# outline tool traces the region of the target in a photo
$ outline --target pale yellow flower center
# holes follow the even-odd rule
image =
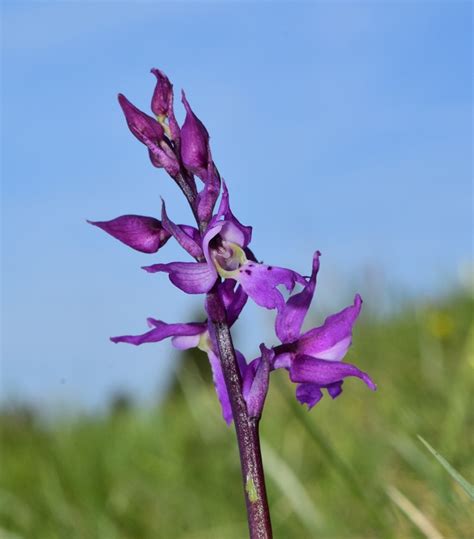
[[[221,245],[212,252],[212,259],[219,275],[223,278],[235,278],[238,273],[241,266],[248,262],[244,250],[238,245],[231,242],[223,241]]]

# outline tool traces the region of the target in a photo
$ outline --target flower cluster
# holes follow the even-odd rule
[[[303,333],[301,329],[315,291],[320,255],[317,251],[313,258],[311,277],[304,277],[293,270],[258,262],[250,248],[252,228],[239,222],[231,210],[228,190],[212,158],[209,135],[205,127],[192,110],[183,91],[182,101],[186,111],[185,121],[180,128],[174,114],[172,84],[162,71],[151,69],[157,80],[151,103],[153,117],[141,111],[120,94],[118,98],[130,131],[147,149],[152,165],[166,170],[188,199],[198,226],[176,224],[169,218],[164,201],[162,205],[161,219],[137,215],[123,215],[111,221],[89,221],[133,249],[146,253],[157,253],[172,237],[194,261],[156,263],[142,268],[150,273],[167,273],[174,286],[189,294],[215,294],[225,309],[225,322],[230,327],[236,322],[249,298],[262,307],[276,311],[275,332],[281,344],[270,348],[260,345],[260,355],[248,363],[237,349],[236,355],[243,393],[249,417],[260,418],[267,391],[270,371],[281,368],[288,370],[291,381],[297,384],[296,398],[311,409],[322,397],[324,388],[333,399],[341,394],[344,379],[351,376],[361,378],[372,391],[377,387],[368,375],[353,365],[342,361],[351,343],[352,329],[361,309],[362,300],[357,294],[352,305],[327,318],[323,325]],[[181,350],[197,347],[207,354],[224,419],[229,424],[232,420],[232,410],[210,314],[211,306],[205,301],[208,319],[200,322],[170,324],[153,318],[147,319],[149,330],[141,335],[112,337],[112,341],[138,345],[170,338],[173,346]],[[286,300],[281,292],[281,284],[289,292]]]

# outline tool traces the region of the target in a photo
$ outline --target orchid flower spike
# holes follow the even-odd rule
[[[314,253],[311,276],[303,277],[296,270],[260,263],[251,250],[252,228],[241,223],[231,210],[228,190],[213,159],[208,131],[191,107],[183,91],[182,100],[186,115],[181,128],[175,118],[173,85],[163,71],[154,68],[150,71],[157,78],[151,101],[153,117],[140,110],[120,93],[118,99],[130,131],[147,149],[152,165],[165,171],[179,187],[189,205],[196,224],[178,224],[173,221],[163,200],[159,218],[132,214],[122,215],[109,221],[88,221],[132,249],[142,253],[155,254],[169,241],[175,241],[183,250],[188,259],[184,261],[158,261],[142,268],[150,273],[166,273],[176,287],[188,294],[205,294],[204,308],[208,317],[201,322],[171,324],[148,317],[148,331],[139,335],[123,335],[110,338],[115,343],[123,342],[135,345],[159,342],[170,337],[173,346],[180,350],[197,348],[207,355],[223,418],[227,424],[234,422],[239,448],[250,536],[270,539],[272,534],[257,427],[262,416],[272,370],[287,369],[291,381],[295,383],[297,400],[311,408],[321,400],[324,390],[334,399],[341,394],[344,380],[349,377],[359,378],[373,391],[376,387],[370,376],[354,365],[342,361],[352,342],[352,330],[361,310],[362,299],[356,294],[353,304],[326,319],[323,325],[303,332],[302,326],[315,292],[320,253]],[[246,306],[248,298],[263,308],[276,311],[275,332],[281,344],[270,348],[261,343],[258,357],[248,363],[242,353],[234,347],[231,330]],[[198,188],[195,175],[202,181]]]
[[[163,201],[160,218],[129,214],[107,221],[88,221],[133,249],[150,254],[156,253],[170,240],[175,241],[194,261],[160,262],[143,267],[148,273],[167,273],[172,283],[187,294],[207,294],[205,305],[209,320],[200,323],[170,324],[151,318],[147,320],[151,329],[143,335],[114,337],[112,341],[136,344],[160,341],[171,336],[173,346],[182,349],[197,347],[207,354],[225,420],[229,423],[232,419],[231,404],[220,359],[219,343],[213,320],[224,319],[230,328],[238,319],[249,297],[259,306],[276,311],[275,332],[281,344],[271,349],[261,345],[259,356],[247,365],[240,351],[234,352],[249,417],[259,420],[267,392],[270,371],[285,368],[296,387],[296,399],[312,408],[322,397],[324,388],[333,399],[340,395],[344,378],[357,376],[371,389],[377,388],[369,375],[343,360],[352,342],[352,330],[362,307],[362,299],[356,294],[353,304],[326,319],[322,326],[302,333],[302,326],[314,295],[320,262],[320,252],[314,253],[311,276],[306,279],[294,270],[258,262],[250,249],[252,227],[243,225],[231,211],[227,186],[221,177],[212,157],[207,129],[192,109],[183,91],[182,100],[186,115],[181,129],[176,121],[173,105],[173,85],[161,70],[154,68],[150,71],[157,78],[151,101],[151,109],[155,118],[141,111],[120,93],[119,102],[130,130],[135,137],[147,147],[152,165],[165,169],[184,191],[196,219],[196,225],[176,224],[170,217]],[[198,192],[194,179],[195,174],[203,181],[203,188]],[[281,292],[282,287],[288,291],[286,298]],[[220,195],[220,202],[216,212],[215,207]]]

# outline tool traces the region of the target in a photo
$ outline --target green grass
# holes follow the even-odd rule
[[[472,299],[465,294],[457,294],[433,304],[408,307],[389,320],[368,316],[358,326],[348,359],[371,374],[380,389],[372,394],[360,381],[348,379],[342,396],[334,401],[326,397],[309,413],[297,403],[285,372],[274,373],[261,427],[271,510],[276,538],[371,539],[443,538],[472,538],[471,503],[461,488],[416,438],[420,435],[431,443],[462,476],[472,481],[472,389],[473,350]],[[223,423],[213,390],[204,372],[205,358],[194,356],[185,361],[172,391],[161,406],[148,411],[119,405],[100,417],[79,417],[43,421],[21,409],[4,410],[1,415],[0,534],[1,539],[119,539],[171,538],[190,539],[238,539],[246,536],[246,524],[234,432]]]
[[[437,452],[429,443],[420,436],[418,436],[419,439],[445,469],[451,476],[463,489],[472,501],[474,501],[474,486],[470,483],[463,477],[448,463],[444,457]]]

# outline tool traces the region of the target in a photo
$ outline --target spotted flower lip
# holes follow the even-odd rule
[[[296,272],[292,270],[258,263],[252,260],[248,260],[244,250],[248,245],[251,238],[251,229],[242,225],[233,215],[230,209],[228,198],[228,193],[225,191],[216,216],[212,218],[202,241],[202,249],[206,262],[174,262],[166,264],[155,264],[142,268],[151,273],[162,272],[168,273],[171,281],[180,289],[191,294],[207,293],[214,285],[219,275],[225,279],[233,279],[241,285],[246,294],[250,297],[260,306],[270,309],[283,309],[285,304],[284,297],[278,288],[281,284],[291,293],[297,282],[306,286],[306,280]]]
[[[277,286],[283,285],[290,293],[294,288],[297,282],[306,283],[302,276],[292,270],[258,263],[248,259],[243,248],[247,243],[245,233],[231,221],[220,221],[208,230],[203,239],[203,251],[209,265],[213,265],[220,276],[226,279],[231,278],[239,282],[247,294],[260,306],[270,309],[282,309],[285,303],[283,296]],[[218,243],[212,241],[218,238]]]
[[[167,242],[171,235],[163,226],[161,221],[152,217],[136,215],[123,215],[108,221],[87,221],[88,223],[100,228],[112,236],[128,246],[138,251],[146,253],[154,253]]]
[[[370,389],[375,390],[376,386],[368,375],[353,365],[342,361],[352,341],[352,328],[361,310],[362,300],[359,295],[354,296],[354,304],[327,318],[323,325],[301,334],[301,328],[315,292],[317,274],[320,266],[319,259],[320,255],[319,251],[314,254],[312,273],[306,285],[301,292],[290,297],[283,308],[277,314],[275,326],[277,335],[283,344],[275,348],[275,357],[273,361],[273,368],[284,368],[288,370],[292,381],[298,384],[296,394],[298,400],[312,408],[322,397],[322,388],[326,389],[332,398],[338,397],[342,391],[343,380],[348,377],[357,377],[364,381]]]

